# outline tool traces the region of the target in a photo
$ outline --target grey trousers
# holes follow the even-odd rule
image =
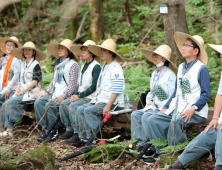
[[[211,127],[207,133],[206,134],[205,130],[201,132],[198,136],[191,141],[183,152],[178,158],[179,160],[183,165],[184,166],[193,161],[196,160],[208,152],[206,149],[211,150],[215,147],[215,153],[216,161],[216,165],[222,165],[222,130],[218,130],[218,129],[213,130],[213,126],[212,129]],[[217,127],[219,125],[218,123]]]
[[[13,128],[14,122],[16,122],[21,116],[24,112],[27,107],[27,104],[23,103],[16,103],[22,101],[23,95],[22,96],[18,96],[10,99],[4,102],[1,108],[1,116],[0,127],[3,128]]]
[[[79,136],[81,139],[85,139],[86,137],[84,136],[86,136],[84,128],[84,111],[86,107],[84,105],[89,103],[92,100],[88,99],[82,99],[80,100],[79,100],[71,104],[70,105],[69,118],[71,122],[72,129],[74,132],[75,133],[79,134]]]
[[[171,121],[170,124],[167,137],[168,137],[168,145],[174,145],[173,131],[174,131],[175,139],[176,146],[177,145],[183,143],[187,138],[187,136],[184,130],[188,127],[193,124],[197,124],[204,123],[206,120],[207,119],[196,114],[194,114],[190,120],[190,122],[185,122],[186,117],[182,119],[182,117],[178,115],[179,116],[173,116]],[[174,123],[175,121],[175,125]]]
[[[131,136],[132,140],[137,140],[137,145],[141,145],[146,142],[146,141],[148,138],[147,132],[148,128],[148,121],[149,117],[158,112],[160,111],[157,109],[143,111],[145,110],[141,109],[140,110],[136,110],[132,112],[131,117]]]
[[[59,111],[59,105],[55,103],[55,100],[57,99],[52,99],[50,102],[50,95],[48,95],[46,96],[36,100],[34,104],[35,113],[36,117],[36,122],[39,122],[42,117],[48,108],[48,110],[46,115],[43,119],[40,123],[40,124],[42,127],[42,129],[46,129],[55,118]],[[60,126],[60,120],[55,126],[53,130],[51,131],[53,131],[57,130]]]
[[[96,129],[101,121],[102,121],[103,117],[103,108],[108,104],[106,103],[100,103],[93,105],[85,104],[86,108],[84,110],[84,126],[86,133],[86,139],[89,139],[92,134],[94,129]],[[124,108],[122,107],[118,107],[114,110],[121,110]],[[114,105],[112,105],[111,108],[112,109],[116,106]]]

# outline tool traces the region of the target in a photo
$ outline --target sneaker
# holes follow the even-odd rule
[[[60,134],[58,138],[61,139],[68,139],[72,137],[73,135],[73,131],[65,131],[65,133],[61,135]]]
[[[0,136],[4,136],[4,137],[8,136],[13,137],[13,133],[9,133],[6,131],[2,132],[0,132]]]
[[[40,142],[44,140],[47,136],[47,130],[45,129],[43,129],[40,134],[40,135],[37,136],[37,140]]]
[[[78,136],[78,134],[74,134],[73,136],[72,134],[72,137],[68,139],[65,140],[66,145],[67,144],[71,144],[76,143],[81,140],[80,139]]]
[[[74,148],[78,147],[85,146],[85,142],[83,140],[79,140],[78,142],[72,144],[73,149]]]
[[[58,130],[55,131],[57,132],[53,132],[51,131],[45,141],[47,143],[54,141],[55,141],[58,136]]]
[[[154,158],[149,159],[145,159],[144,162],[144,163],[149,164],[153,164],[154,163],[160,159],[159,154],[155,153],[156,154],[152,157]]]
[[[145,152],[142,157],[143,158],[147,158],[145,159],[149,158],[153,158],[154,155],[155,157],[155,151],[154,151],[150,149],[149,149],[146,151]]]

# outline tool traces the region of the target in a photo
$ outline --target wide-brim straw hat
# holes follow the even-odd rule
[[[153,62],[155,60],[152,58],[152,54],[156,54],[159,55],[168,61],[169,61],[169,66],[168,66],[172,71],[177,72],[177,68],[178,69],[176,65],[177,64],[175,64],[170,60],[171,56],[171,51],[172,51],[170,47],[167,45],[160,45],[157,49],[153,51],[145,49],[141,49],[141,52],[146,56],[149,61]]]
[[[181,32],[175,32],[174,36],[175,40],[176,43],[178,48],[182,55],[182,51],[183,45],[188,38],[192,40],[199,46],[200,52],[198,58],[202,63],[206,65],[208,61],[208,56],[204,48],[204,42],[203,38],[198,35],[191,36],[191,35]]]
[[[222,45],[208,44],[208,45],[221,54],[222,54]]]
[[[24,47],[17,48],[13,50],[12,50],[11,54],[15,57],[19,59],[24,60],[23,54],[24,52],[24,48],[30,48],[36,51],[36,55],[35,58],[37,61],[41,61],[45,59],[46,59],[47,56],[40,50],[36,48],[35,44],[33,42],[29,41],[30,42],[26,42],[23,46]]]
[[[54,57],[59,58],[59,45],[61,45],[65,47],[69,50],[74,54],[74,59],[77,63],[79,61],[79,57],[74,53],[72,52],[70,48],[72,45],[73,44],[71,40],[67,39],[64,40],[60,43],[50,43],[47,47],[47,51],[48,49],[49,53],[53,55]]]
[[[105,40],[101,45],[89,45],[88,47],[89,51],[96,55],[97,56],[101,57],[101,49],[105,49],[110,51],[116,54],[116,60],[119,62],[123,62],[124,60],[116,51],[116,44],[113,39],[109,39]]]
[[[14,36],[11,37],[6,37],[0,38],[0,44],[2,51],[6,54],[7,54],[6,50],[6,46],[5,45],[6,41],[11,41],[17,44],[18,48],[23,46],[19,43],[18,38],[17,38]]]
[[[71,51],[79,56],[81,56],[81,52],[82,52],[81,48],[83,47],[87,47],[87,49],[89,45],[96,45],[96,43],[95,42],[91,40],[87,40],[84,44],[76,44],[71,46],[70,49]],[[99,62],[100,58],[99,56],[96,56],[95,59],[96,60]]]

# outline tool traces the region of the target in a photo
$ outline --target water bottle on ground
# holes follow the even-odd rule
[[[130,109],[130,99],[128,93],[126,93],[125,98],[125,109]]]

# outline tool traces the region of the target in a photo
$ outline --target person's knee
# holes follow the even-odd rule
[[[136,118],[137,111],[133,111],[131,114],[131,120],[135,118]]]
[[[42,101],[41,97],[40,99],[38,99],[34,102],[34,106],[35,108],[40,106],[42,102]]]

